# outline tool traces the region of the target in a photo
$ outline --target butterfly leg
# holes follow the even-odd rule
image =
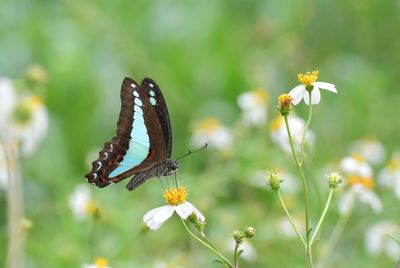
[[[147,172],[142,172],[133,176],[132,178],[125,187],[130,191],[134,190],[137,187],[142,184],[150,178],[153,175]]]

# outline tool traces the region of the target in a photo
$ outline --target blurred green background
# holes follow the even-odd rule
[[[276,115],[276,97],[297,85],[296,73],[316,69],[320,70],[320,80],[336,84],[339,94],[322,93],[322,104],[315,106],[312,127],[317,136],[313,164],[307,166],[315,173],[328,162],[336,161],[346,154],[351,143],[364,136],[375,136],[391,151],[397,147],[400,128],[397,118],[400,101],[400,15],[400,1],[367,1],[163,1],[18,1],[2,0],[0,4],[0,76],[21,78],[30,64],[39,64],[47,70],[49,78],[45,100],[51,118],[48,135],[37,152],[23,163],[26,215],[34,224],[27,237],[27,267],[79,267],[82,263],[93,262],[91,254],[109,259],[111,267],[154,267],[155,261],[164,261],[171,267],[213,267],[213,255],[191,240],[176,216],[155,232],[142,233],[142,216],[150,209],[163,204],[162,189],[155,179],[132,192],[125,191],[124,182],[102,189],[91,187],[92,195],[99,204],[102,215],[93,235],[91,219],[76,222],[68,206],[68,198],[79,183],[86,183],[83,177],[90,169],[88,155],[101,149],[103,143],[114,135],[120,107],[119,91],[122,79],[127,75],[140,82],[145,77],[152,77],[161,88],[168,105],[173,127],[173,156],[177,157],[190,148],[191,127],[195,121],[210,116],[219,118],[222,123],[233,128],[236,140],[228,153],[207,150],[182,160],[180,173],[190,193],[189,200],[206,215],[208,236],[230,257],[231,252],[225,246],[234,230],[252,225],[258,230],[252,243],[259,255],[256,261],[243,262],[242,267],[304,267],[305,262],[301,244],[275,233],[276,219],[285,215],[272,192],[255,187],[250,182],[251,173],[280,166],[295,171],[292,161],[270,141],[268,127],[245,129],[240,123],[240,112],[236,99],[241,92],[261,87],[269,92],[269,122]],[[390,267],[394,262],[383,255],[372,257],[365,253],[363,242],[365,227],[379,217],[396,219],[394,201],[389,199],[390,210],[378,216],[367,210],[351,219],[347,233],[337,247],[332,264],[341,267]],[[1,191],[1,239],[6,240],[5,192]],[[334,205],[320,239],[327,237],[338,216]],[[322,206],[314,194],[314,222]],[[300,192],[292,209],[302,209]],[[5,243],[0,243],[0,260],[5,258]],[[298,107],[298,115],[305,116],[304,107]],[[92,239],[95,245],[91,251]]]

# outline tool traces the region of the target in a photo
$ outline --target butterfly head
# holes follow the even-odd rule
[[[179,168],[179,163],[175,160],[168,159],[166,162],[167,169],[166,170],[164,174],[162,175],[167,176],[168,176],[176,172]]]

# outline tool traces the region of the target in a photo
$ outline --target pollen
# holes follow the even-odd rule
[[[298,73],[298,78],[299,82],[307,87],[307,86],[311,86],[318,78],[318,70],[310,72],[306,72],[305,74],[300,73],[299,75]]]
[[[103,268],[107,267],[108,263],[108,261],[104,258],[97,258],[95,261],[95,266],[98,268]]]
[[[373,179],[369,177],[355,176],[349,176],[347,182],[347,183],[349,186],[358,185],[356,184],[361,185],[367,188],[371,189],[374,187],[374,183]]]
[[[278,98],[279,107],[282,109],[283,108],[287,109],[288,108],[289,108],[292,103],[293,97],[288,94],[281,94]]]
[[[186,198],[187,198],[188,194],[185,188],[185,187],[180,186],[180,187],[172,189],[169,189],[164,192],[164,198],[167,203],[171,205],[177,205],[185,202]]]

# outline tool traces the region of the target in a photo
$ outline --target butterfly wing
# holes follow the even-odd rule
[[[162,100],[165,106],[165,102],[158,87],[153,92],[149,89],[156,84],[145,83],[145,86],[139,85],[133,80],[129,78],[125,78],[121,87],[121,109],[117,126],[117,136],[105,143],[102,151],[100,151],[98,159],[92,162],[92,170],[85,176],[89,182],[94,184],[99,187],[104,187],[112,183],[118,182],[130,176],[148,171],[161,162],[165,160],[171,149],[165,142],[164,132],[171,133],[170,127],[168,113],[164,116],[164,124],[167,123],[168,130],[163,130],[162,124],[159,119],[158,109],[151,97],[161,102]],[[171,139],[171,135],[169,134],[167,139]]]

